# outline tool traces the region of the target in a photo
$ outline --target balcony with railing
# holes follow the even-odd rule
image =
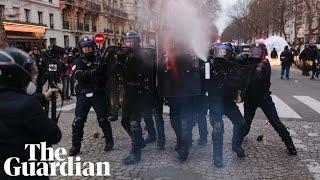
[[[101,5],[91,1],[87,0],[85,4],[85,8],[87,8],[89,10],[101,12],[102,10],[102,6]]]
[[[128,18],[128,13],[125,12],[119,9],[114,8],[107,4],[104,4],[103,7],[104,7],[104,11],[110,14],[121,17]]]

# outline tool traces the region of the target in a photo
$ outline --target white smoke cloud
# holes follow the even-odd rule
[[[190,49],[191,49],[196,56],[201,59],[206,60],[208,55],[208,51],[210,46],[211,41],[210,36],[210,25],[208,20],[206,17],[202,17],[197,7],[193,4],[187,0],[169,0],[165,9],[164,13],[165,19],[165,23],[169,28],[173,34],[171,34],[171,38],[172,36],[176,42],[183,44]]]

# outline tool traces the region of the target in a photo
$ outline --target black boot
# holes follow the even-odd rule
[[[293,143],[291,138],[289,139],[284,142],[286,146],[287,150],[288,150],[290,155],[297,155],[297,152],[295,147]]]
[[[215,167],[219,168],[223,167],[223,160],[222,156],[214,156],[214,161],[213,159],[214,162],[213,163]]]
[[[127,157],[123,159],[123,164],[126,165],[132,165],[140,162],[141,160],[141,151],[139,150],[134,151],[130,152],[129,156],[127,156]]]
[[[181,150],[181,144],[182,146],[181,141],[182,140],[177,140],[176,146],[175,147],[175,151],[179,152],[180,148]]]
[[[107,152],[112,150],[114,145],[114,141],[113,137],[112,130],[110,123],[107,119],[103,118],[98,120],[99,121],[99,125],[102,130],[103,133],[105,138],[105,142],[106,144],[104,150],[105,151]]]
[[[164,150],[165,144],[165,139],[158,139],[157,144],[158,149],[160,150]]]
[[[70,156],[74,156],[78,154],[80,151],[82,138],[83,136],[84,119],[80,118],[82,117],[76,117],[72,125],[72,146],[70,150],[69,149],[69,154]]]
[[[112,150],[114,146],[114,142],[113,141],[111,142],[106,142],[106,147],[105,145],[104,151],[107,152]]]
[[[232,149],[232,151],[236,153],[237,155],[237,157],[242,158],[246,157],[245,156],[245,152],[243,148],[241,147],[237,147],[233,146]]]
[[[282,139],[283,142],[285,143],[286,147],[291,155],[296,155],[297,153],[297,152],[294,145],[291,136],[290,138],[290,134],[284,125],[279,121],[276,122],[270,125],[274,126],[273,127],[277,132]]]
[[[200,137],[198,141],[198,145],[202,146],[206,144],[207,142],[207,137]]]
[[[185,145],[182,145],[178,152],[178,159],[181,163],[186,161],[188,157],[189,151],[189,147],[188,147],[189,145],[187,144],[183,144]]]
[[[145,144],[153,143],[156,142],[157,138],[154,136],[150,136],[148,135],[146,139],[144,141]]]
[[[72,156],[73,156],[77,155],[80,151],[80,146],[72,146],[69,151],[69,155]]]

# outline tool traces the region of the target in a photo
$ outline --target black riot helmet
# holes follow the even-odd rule
[[[83,37],[85,38],[80,39],[78,43],[78,45],[81,57],[91,58],[95,56],[96,52],[96,44],[92,39],[88,37]]]
[[[232,49],[229,46],[222,44],[217,46],[214,49],[213,58],[225,59],[226,60],[231,60],[232,53]]]
[[[125,44],[128,47],[139,47],[140,45],[139,46],[140,42],[140,36],[136,31],[130,30],[125,34],[124,38]]]
[[[19,90],[25,90],[29,94],[35,93],[35,81],[37,77],[37,70],[36,63],[32,60],[28,54],[21,50],[14,48],[9,48],[0,50],[0,86],[7,88]]]
[[[254,43],[256,44],[252,44],[251,49],[249,54],[249,58],[257,60],[265,60],[267,55],[268,55],[267,48],[265,44],[263,43]]]

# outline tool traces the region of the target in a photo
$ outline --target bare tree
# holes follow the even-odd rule
[[[307,41],[310,42],[311,42],[313,36],[318,30],[318,35],[319,37],[320,23],[320,13],[319,15],[320,7],[320,2],[318,1],[308,0],[304,0],[305,5],[306,9],[306,16],[308,33],[307,37]],[[317,24],[316,25],[314,28],[313,24]],[[314,23],[315,22],[317,23]]]
[[[0,48],[4,48],[7,47],[6,34],[6,33],[3,22],[4,20],[1,16],[0,21]]]

